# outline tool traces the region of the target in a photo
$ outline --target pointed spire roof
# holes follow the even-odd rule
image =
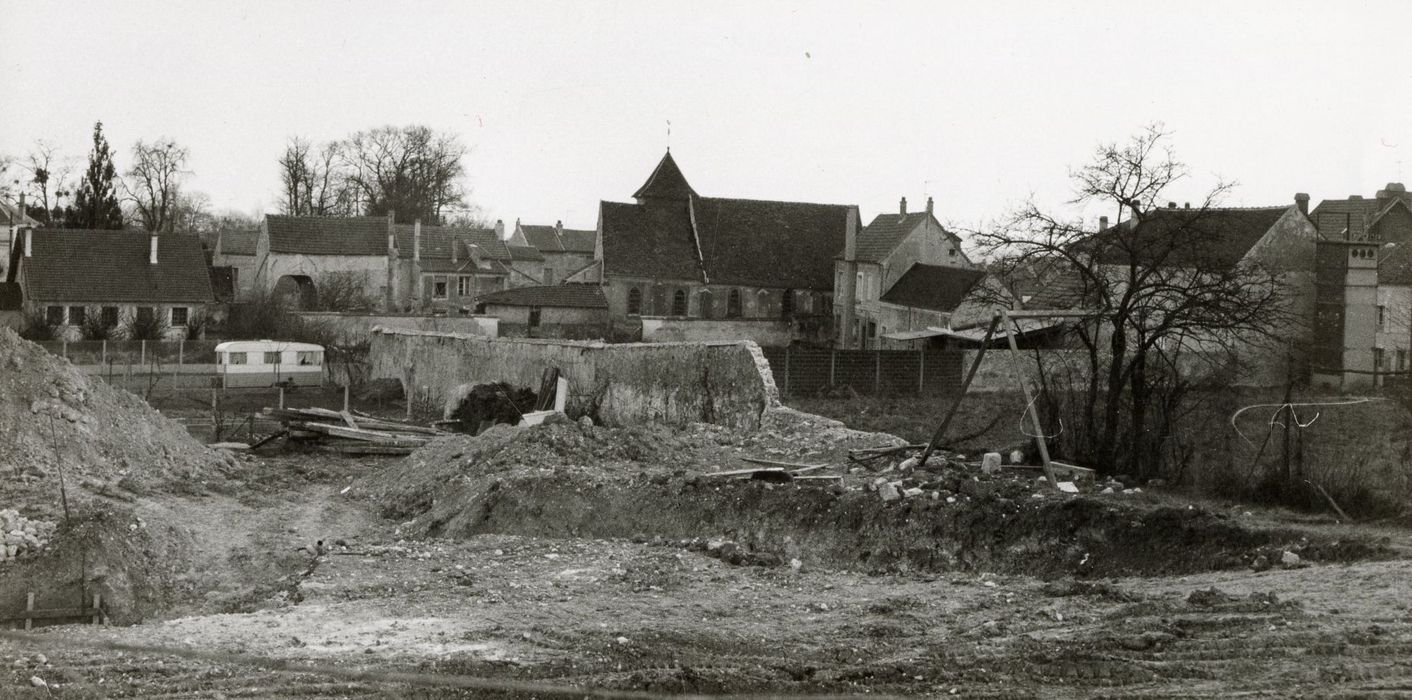
[[[696,194],[687,181],[668,150],[662,159],[644,184],[633,196],[639,202],[647,198],[666,199],[685,199]]]

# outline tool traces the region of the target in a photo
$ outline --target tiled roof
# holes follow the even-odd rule
[[[543,254],[539,250],[534,247],[528,246],[521,246],[509,245],[508,247],[512,261],[542,261],[545,259]]]
[[[149,264],[149,234],[141,231],[38,229],[33,234],[33,255],[22,262],[28,298],[36,301],[170,303],[206,303],[214,300],[206,263],[199,239],[195,235],[167,234],[160,236],[157,265]]]
[[[845,243],[850,207],[839,205],[734,199],[695,198],[695,216],[706,271],[712,283],[822,290],[833,290],[834,255]]]
[[[1024,308],[1032,310],[1059,310],[1081,308],[1094,290],[1090,290],[1084,278],[1072,269],[1059,269],[1061,265],[1056,265],[1054,272],[1046,276],[1046,280],[1033,294],[1028,301],[1024,302]]]
[[[227,229],[219,232],[221,251],[223,255],[231,255],[252,256],[256,254],[256,246],[260,232],[259,229]]]
[[[662,202],[649,206],[601,201],[600,208],[604,236],[603,271],[604,275],[620,275],[670,279],[702,279],[693,240],[691,225],[685,202]]]
[[[502,275],[507,274],[506,268],[496,261],[487,261],[485,265],[478,267],[472,261],[463,257],[454,263],[448,259],[423,259],[420,264],[420,268],[423,273],[436,273],[469,275],[473,274],[490,275]]]
[[[881,296],[881,301],[899,305],[945,312],[954,311],[966,297],[967,293],[983,279],[986,273],[982,270],[965,269],[916,263],[910,267],[894,285]]]
[[[905,214],[880,214],[860,232],[857,239],[856,261],[881,263],[907,235],[931,218],[931,214],[924,211]],[[945,231],[938,221],[937,226]],[[947,236],[955,236],[947,232]]]
[[[656,198],[681,200],[696,194],[686,180],[683,174],[668,151],[656,167],[645,183],[634,193],[633,198],[638,199]]]
[[[11,282],[0,282],[0,311],[17,311],[22,309],[23,297],[19,283]]]
[[[266,215],[266,224],[269,232],[270,252],[315,255],[366,256],[385,256],[387,252],[388,219],[384,217],[329,217]]]
[[[489,259],[507,261],[511,259],[510,251],[504,242],[497,237],[493,229],[476,229],[422,225],[421,230],[420,255],[423,260],[434,259],[450,259],[453,240],[479,246],[482,255]],[[401,257],[409,258],[413,255],[415,226],[407,224],[396,224],[395,229],[395,241]],[[458,258],[463,256],[464,249],[456,251]]]
[[[19,208],[18,204],[2,201],[0,201],[0,223],[7,225],[32,226],[37,227],[41,223],[27,215],[19,216]],[[16,221],[17,218],[22,220]]]
[[[521,287],[491,293],[477,298],[476,302],[490,305],[527,306],[606,309],[608,305],[601,287],[595,284],[562,284],[554,285]]]
[[[528,244],[542,252],[560,252],[564,250],[558,232],[554,226],[536,225],[521,225],[521,229]]]
[[[1108,264],[1126,265],[1134,259],[1159,258],[1165,265],[1184,266],[1197,265],[1219,267],[1236,265],[1291,207],[1285,206],[1251,208],[1159,209],[1149,213],[1143,220],[1140,231],[1131,234],[1133,224],[1130,220],[1098,234],[1094,241],[1107,249],[1099,254],[1101,261]]]
[[[592,254],[594,252],[597,232],[593,230],[585,230],[563,229],[560,241],[565,252]]]

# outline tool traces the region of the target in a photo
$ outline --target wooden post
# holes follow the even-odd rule
[[[875,352],[875,376],[874,395],[881,395],[881,349],[877,349]]]
[[[404,395],[406,406],[406,420],[412,420],[413,414],[413,401],[415,393],[415,372],[413,367],[408,367],[404,369],[405,385]]]
[[[1016,378],[1022,389],[1027,406],[1026,411],[1029,416],[1034,432],[1035,439],[1038,445],[1046,478],[1052,488],[1058,490],[1058,484],[1048,452],[1047,443],[1030,388],[1022,373],[1016,370]],[[1006,339],[1013,357],[1018,361],[1023,361],[1011,328],[1012,322],[1007,312],[1001,311],[1005,324]]]
[[[978,370],[987,348],[1000,321],[999,315],[993,317],[979,349],[969,371],[963,381],[958,393],[920,458],[918,466],[924,465],[932,452],[939,447],[947,429]]]
[[[64,359],[68,359],[67,354],[67,341],[66,337],[61,338],[61,355]]]
[[[31,613],[34,611],[35,593],[31,591],[27,593],[26,612]],[[32,623],[33,621],[31,617],[26,616],[25,621],[25,630],[27,631],[32,629]]]
[[[279,387],[278,405],[280,409],[285,409],[285,388],[282,386]]]
[[[146,365],[146,352],[145,354],[147,340],[143,339],[145,340],[140,340],[140,357],[139,366],[141,367]]]
[[[105,339],[101,341],[101,364],[107,364],[107,356],[106,352],[107,346],[107,340]]]
[[[101,609],[101,594],[95,593],[92,600],[92,624],[97,625],[99,624],[102,618]]]
[[[350,410],[350,390],[349,383],[345,380],[343,391],[343,412],[348,413]]]
[[[829,379],[829,384],[832,388],[836,383],[836,357],[837,351],[832,349],[830,356]]]
[[[919,362],[918,385],[918,395],[920,396],[925,393],[925,344],[919,350]]]
[[[179,339],[178,366],[184,364],[184,339]]]

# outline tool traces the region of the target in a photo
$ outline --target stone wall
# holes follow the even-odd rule
[[[797,335],[791,323],[775,319],[688,319],[676,317],[642,317],[642,341],[647,342],[698,342],[718,340],[750,340],[762,346],[773,347],[788,346]]]
[[[467,334],[426,332],[384,328],[373,334],[370,355],[372,378],[398,378],[415,400],[443,405],[447,414],[466,390],[473,385],[502,381],[538,390],[544,369],[555,366],[570,383],[567,411],[571,416],[588,415],[611,426],[653,422],[680,425],[705,421],[747,430],[757,428],[764,409],[779,402],[776,389],[760,347],[752,342],[645,344],[609,344],[598,342],[494,338]]]
[[[374,328],[379,327],[427,331],[461,333],[493,337],[498,334],[498,320],[493,316],[476,315],[440,316],[389,314],[365,314],[330,312],[297,312],[298,316],[307,322],[326,326],[334,330],[341,344],[354,345],[369,342]]]

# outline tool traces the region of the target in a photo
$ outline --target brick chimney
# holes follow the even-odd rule
[[[1301,214],[1307,217],[1309,213],[1310,194],[1300,192],[1295,194],[1294,199],[1297,206]]]
[[[907,213],[907,201],[905,196],[900,199],[899,211],[901,216],[905,216]]]
[[[154,265],[158,264],[158,258],[159,238],[157,232],[152,232],[149,238],[150,239],[149,254],[149,264]]]
[[[412,258],[414,262],[420,262],[421,225],[420,217],[414,220],[413,231],[413,247]]]
[[[24,257],[32,257],[33,241],[33,227],[24,227]]]
[[[503,220],[497,219],[494,228],[495,235],[498,240],[505,240],[505,228]]]
[[[926,213],[929,215],[933,215],[934,211],[934,202],[932,197],[928,196],[926,203]]]
[[[1099,221],[1099,231],[1106,230],[1109,226],[1109,218],[1106,216],[1100,216]]]
[[[562,235],[563,228],[562,224],[562,220],[556,220],[555,228],[556,230],[556,235],[561,237]]]

